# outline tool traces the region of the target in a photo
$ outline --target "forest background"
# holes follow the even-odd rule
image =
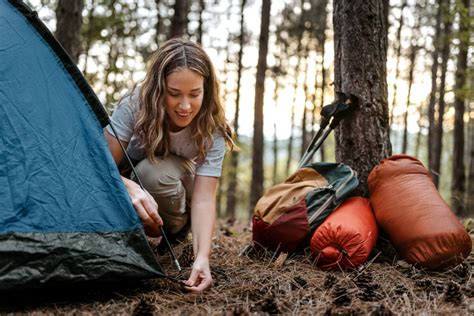
[[[166,39],[177,36],[191,39],[201,44],[209,54],[218,72],[227,118],[234,128],[241,151],[227,155],[218,193],[218,210],[220,217],[248,219],[259,196],[273,184],[281,182],[295,169],[312,136],[319,128],[321,107],[334,99],[335,91],[348,86],[361,99],[364,110],[329,137],[315,156],[314,161],[342,161],[352,166],[362,176],[361,193],[367,194],[366,177],[371,168],[390,154],[403,153],[418,157],[429,170],[441,194],[459,217],[474,217],[474,135],[472,22],[473,8],[469,0],[397,0],[373,1],[358,5],[360,10],[372,10],[374,2],[382,2],[383,8],[371,17],[381,21],[373,34],[357,36],[364,27],[363,23],[336,1],[320,0],[277,1],[231,0],[27,0],[28,4],[36,11],[69,53],[110,113],[123,94],[144,79],[147,59]],[[344,50],[350,40],[340,36],[353,27],[356,42],[364,48],[379,43],[375,50],[381,64],[363,53],[344,68]],[[359,70],[361,79],[372,78],[369,95],[357,91],[357,84],[344,84],[345,76],[357,79]],[[367,147],[384,148],[374,154]],[[358,123],[359,129],[350,128]]]

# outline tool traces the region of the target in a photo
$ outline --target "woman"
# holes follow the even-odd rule
[[[145,228],[146,233],[151,236],[159,236],[161,225],[173,237],[186,235],[190,227],[193,235],[193,246],[195,259],[190,277],[185,283],[189,290],[199,292],[211,286],[212,280],[209,264],[212,234],[215,222],[215,195],[226,147],[233,151],[234,145],[230,129],[225,120],[223,108],[219,99],[219,89],[214,69],[209,57],[200,46],[191,42],[177,39],[172,39],[163,44],[152,56],[146,76],[141,86],[135,88],[123,98],[114,112],[111,119],[118,136],[131,158],[136,162],[136,170],[146,190],[142,190],[138,184],[124,176],[122,177],[135,209]],[[109,126],[106,130],[106,138],[115,161],[119,165],[126,165],[119,143]]]

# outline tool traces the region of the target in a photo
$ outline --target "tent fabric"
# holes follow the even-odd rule
[[[401,256],[409,263],[418,264],[427,269],[440,269],[458,264],[471,253],[472,244],[469,234],[440,195],[435,186],[428,171],[418,159],[405,155],[394,155],[384,160],[370,172],[368,179],[370,198],[377,221],[382,229],[388,234],[389,238]]]
[[[351,269],[356,268],[366,261],[375,245],[378,235],[378,227],[369,199],[361,197],[350,197],[343,202],[316,230],[311,239],[310,246],[311,253],[317,266],[323,270],[340,269]]]
[[[20,1],[0,0],[0,229],[0,290],[21,286],[31,287],[58,282],[153,277],[164,275],[149,246],[141,223],[134,210],[104,138],[102,129],[108,121],[108,117],[94,93],[66,53],[34,13]]]

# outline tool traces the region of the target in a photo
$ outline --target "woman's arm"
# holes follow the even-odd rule
[[[190,278],[186,282],[190,291],[199,292],[212,286],[212,279],[210,271],[209,261],[211,250],[211,244],[215,221],[216,204],[215,200],[218,178],[214,177],[196,176],[195,179],[191,205],[191,221],[193,241],[193,245],[195,260]]]
[[[145,228],[147,235],[152,236],[160,236],[160,227],[164,224],[158,213],[158,206],[156,202],[150,194],[146,190],[142,190],[138,184],[133,181],[122,176],[122,179],[131,199],[133,205],[137,213]],[[117,139],[106,130],[104,134],[111,152],[116,164],[119,165],[124,157],[123,152]],[[124,148],[128,148],[128,142],[121,141]]]

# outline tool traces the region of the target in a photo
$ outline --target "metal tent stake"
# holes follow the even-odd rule
[[[137,173],[131,160],[122,143],[119,138],[117,133],[111,121],[109,119],[109,124],[127,160],[131,167],[133,173],[138,182],[138,183],[142,190],[146,190],[145,189],[141,180]],[[160,226],[160,231],[162,235],[163,239],[166,244],[167,247],[178,270],[180,271],[182,270],[180,266],[179,262],[169,241],[162,226]]]

